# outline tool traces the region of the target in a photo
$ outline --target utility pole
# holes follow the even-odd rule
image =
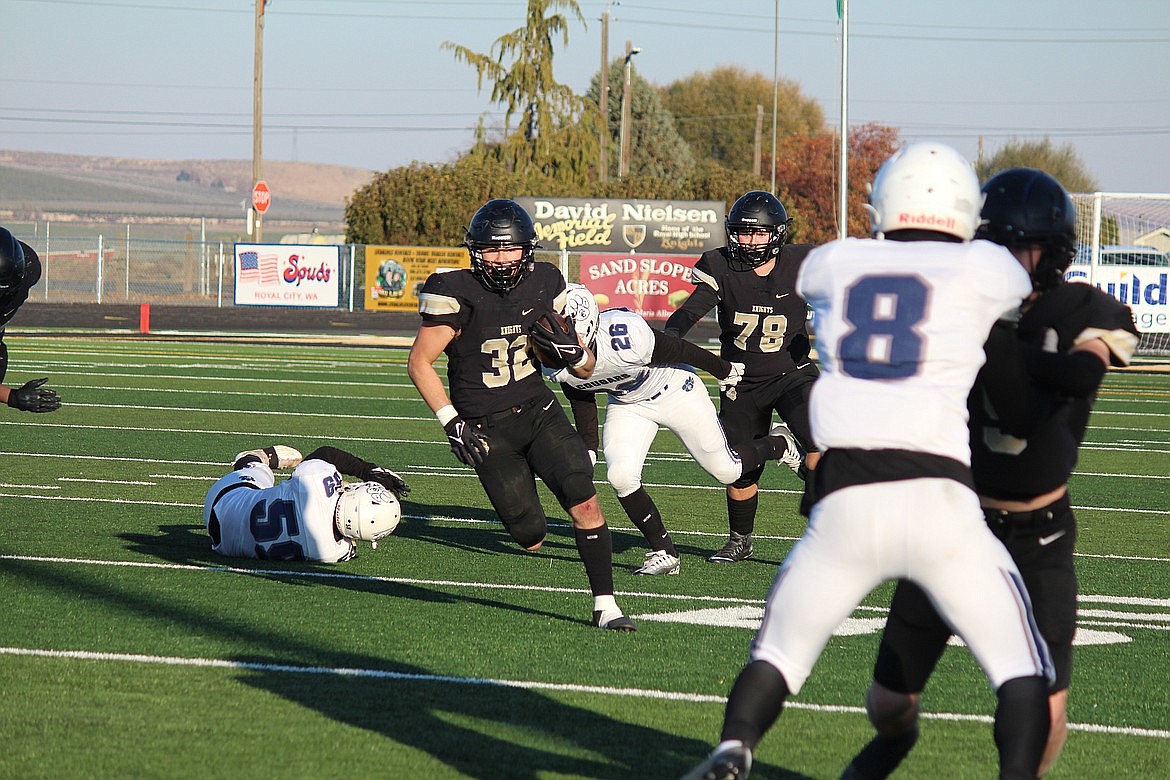
[[[640,48],[632,47],[631,41],[627,40],[624,64],[624,81],[622,101],[619,159],[619,179],[623,178],[629,174],[630,156],[630,137],[631,109],[632,57],[640,52]]]
[[[599,162],[599,181],[603,184],[608,181],[608,149],[610,137],[609,130],[608,97],[609,89],[608,37],[609,15],[608,11],[601,14],[601,60],[599,97],[601,118]]]
[[[763,117],[763,104],[757,104],[756,109],[756,119],[754,133],[753,160],[753,175],[758,178],[761,172],[761,159],[762,155],[761,146],[761,141]]]
[[[256,0],[255,9],[254,79],[253,90],[254,97],[253,114],[253,149],[252,172],[253,187],[263,179],[262,150],[262,52],[264,18],[265,8],[268,0]],[[250,213],[255,212],[253,240],[258,243],[262,238],[262,225],[263,215],[250,208]]]

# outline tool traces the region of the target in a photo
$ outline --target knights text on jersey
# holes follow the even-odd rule
[[[561,369],[551,374],[550,380],[591,392],[607,392],[613,400],[624,403],[634,403],[651,398],[662,391],[672,379],[690,373],[671,366],[650,366],[654,349],[655,337],[652,329],[641,316],[623,309],[610,309],[600,313],[594,349],[596,364],[592,375],[586,379],[577,378],[567,369]]]
[[[303,460],[287,480],[275,485],[258,489],[238,489],[223,493],[214,506],[214,513],[219,522],[221,542],[212,548],[221,555],[278,560],[298,560],[336,562],[353,557],[354,544],[345,538],[338,539],[335,531],[334,514],[342,479],[335,466],[322,460]],[[224,480],[246,481],[250,470],[246,467],[230,474]]]
[[[1092,406],[1093,397],[1054,399],[1055,409],[1037,423],[1024,440],[1000,432],[994,409],[989,408],[977,386],[970,399],[972,463],[976,488],[980,494],[1002,499],[1025,500],[1047,493],[1066,484],[1076,464],[1078,451]],[[1085,339],[1100,338],[1110,347],[1113,365],[1127,366],[1138,343],[1138,334],[1128,307],[1093,286],[1079,283],[1065,283],[1044,292],[1020,319],[1019,334],[1026,342],[1050,351],[1063,352]]]
[[[541,313],[562,308],[566,285],[559,269],[549,263],[537,262],[533,270],[513,290],[502,294],[487,290],[465,269],[433,274],[427,279],[419,296],[419,310],[425,324],[448,324],[458,333],[445,350],[448,357],[448,384],[452,403],[463,417],[476,418],[516,406],[537,397],[554,397],[542,378],[528,344],[528,331]]]
[[[969,464],[967,396],[985,358],[983,346],[994,322],[1017,307],[1032,288],[1028,275],[1007,250],[983,240],[967,243],[917,242],[849,238],[819,247],[810,254],[798,276],[797,288],[814,309],[821,374],[813,388],[810,403],[811,434],[821,448],[897,449],[934,454]]]
[[[810,345],[807,329],[807,309],[804,299],[795,291],[795,278],[812,245],[792,244],[783,247],[772,271],[762,278],[752,271],[735,271],[729,264],[724,247],[703,254],[692,270],[692,281],[697,285],[708,285],[718,294],[717,315],[720,327],[721,356],[726,360],[745,363],[745,382],[755,377],[771,377],[788,373],[809,362]]]

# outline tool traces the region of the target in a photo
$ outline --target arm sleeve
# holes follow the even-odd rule
[[[331,446],[321,446],[306,456],[305,460],[315,459],[327,462],[335,466],[340,473],[367,481],[371,470],[375,468],[376,464],[361,459],[347,452]]]
[[[1028,371],[1037,383],[1060,393],[1077,398],[1084,398],[1092,395],[1097,389],[1106,371],[1106,366],[1098,357],[1088,352],[1078,351],[1067,353],[1056,353],[1046,352],[1038,348],[1029,348],[1025,354]]]
[[[660,332],[654,331],[655,340],[652,358],[652,365],[666,365],[684,363],[700,368],[718,379],[726,378],[732,369],[729,363],[716,354],[668,332]]]
[[[576,388],[566,384],[561,384],[561,389],[569,402],[575,425],[589,450],[599,452],[598,413],[595,394]]]
[[[706,284],[698,284],[693,294],[687,299],[681,307],[671,314],[663,327],[663,331],[680,337],[684,336],[699,320],[718,304],[718,293]]]

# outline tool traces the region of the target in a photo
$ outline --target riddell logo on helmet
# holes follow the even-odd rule
[[[941,218],[933,214],[915,214],[903,212],[898,215],[898,225],[931,226],[950,228],[956,228],[956,220],[952,217]]]

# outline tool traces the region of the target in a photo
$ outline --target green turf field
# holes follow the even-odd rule
[[[726,530],[724,494],[667,433],[659,434],[644,476],[684,556],[678,577],[635,578],[645,547],[597,470],[599,495],[614,532],[616,581],[620,603],[640,624],[634,635],[591,628],[591,602],[566,515],[544,491],[552,529],[543,550],[532,555],[519,549],[495,520],[474,474],[452,458],[442,430],[406,378],[404,349],[118,339],[9,336],[9,386],[47,374],[68,405],[51,416],[0,412],[0,778],[674,778],[704,756],[719,733],[724,697],[744,661],[774,572],[804,525],[796,510],[800,482],[784,467],[769,467],[763,481],[754,560],[731,566],[709,565],[703,557],[722,543]],[[1052,778],[1167,777],[1170,767],[1170,375],[1110,372],[1071,486],[1079,518],[1080,631],[1069,711],[1073,732]],[[204,493],[237,451],[280,442],[303,450],[331,443],[400,472],[412,486],[401,526],[377,549],[338,565],[229,560],[212,554],[200,519]],[[872,594],[833,638],[809,682],[759,748],[754,778],[834,778],[871,733],[861,707],[889,586]],[[908,778],[987,778],[997,771],[990,722],[995,700],[965,648],[953,647],[926,691],[923,737],[897,776]]]

